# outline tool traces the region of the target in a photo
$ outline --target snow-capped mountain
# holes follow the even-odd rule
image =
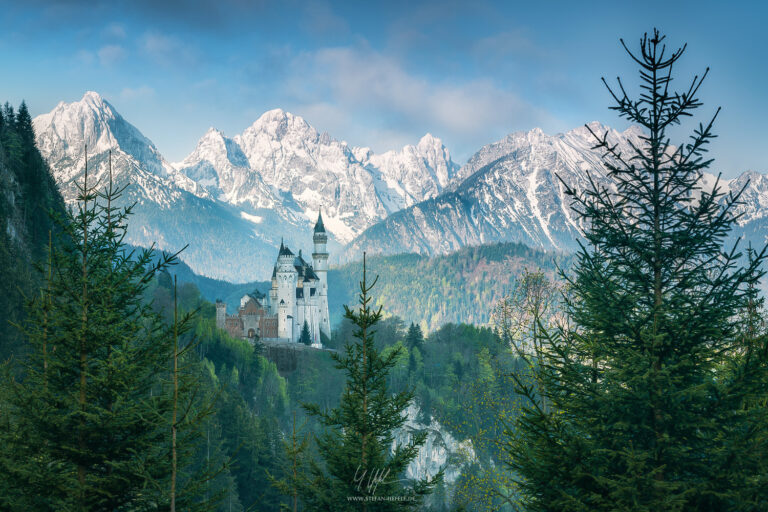
[[[329,247],[334,254],[340,253],[339,241],[348,241],[365,228],[408,205],[439,194],[459,170],[440,140],[428,134],[416,145],[378,155],[365,148],[353,148],[313,129],[304,119],[281,110],[268,111],[241,134],[231,138],[212,128],[202,137],[192,153],[180,163],[169,164],[150,140],[120,115],[112,105],[95,92],[87,92],[80,101],[59,104],[51,112],[35,118],[34,125],[39,149],[49,163],[66,202],[73,203],[84,178],[86,146],[90,183],[106,184],[110,150],[113,179],[117,186],[127,186],[122,199],[123,204],[136,204],[127,239],[128,243],[174,251],[189,244],[182,258],[199,274],[238,282],[267,278],[274,262],[274,250],[283,238],[293,249],[311,248],[311,228],[321,207],[330,234]]]
[[[346,243],[368,226],[411,204],[438,195],[459,169],[440,140],[430,135],[424,136],[416,146],[407,146],[398,152],[392,151],[377,156],[367,148],[353,148],[325,133],[321,134],[302,118],[276,108],[265,113],[241,134],[228,138],[214,129],[208,130],[191,155],[173,166],[181,173],[203,186],[219,200],[235,205],[248,204],[256,208],[279,203],[289,204],[309,219],[314,219],[322,207],[326,227],[337,240]]]
[[[588,171],[599,180],[606,180],[599,152],[592,149],[595,141],[585,126],[566,133],[550,136],[537,129],[512,134],[499,141],[481,148],[457,173],[465,179],[434,198],[421,202],[395,214],[368,229],[347,246],[347,254],[350,259],[363,250],[388,254],[410,251],[426,254],[448,253],[463,246],[502,241],[522,242],[533,247],[566,250],[574,248],[582,228],[572,213],[561,179],[579,191],[587,185]],[[597,133],[609,132],[609,139],[619,144],[625,151],[629,151],[629,140],[637,143],[640,132],[635,127],[621,133],[593,122],[589,127]]]
[[[353,152],[359,161],[369,168],[378,169],[389,188],[395,190],[399,197],[403,198],[401,209],[428,198],[435,197],[451,183],[457,176],[459,166],[452,161],[449,153],[440,139],[429,133],[422,137],[416,146],[408,145],[399,151],[392,150],[378,155],[373,153],[369,148],[354,148]]]
[[[278,196],[266,196],[271,202],[259,206],[244,205],[238,207],[219,201],[209,193],[204,180],[199,184],[167,163],[152,142],[117,113],[113,106],[96,93],[88,92],[79,102],[61,103],[50,113],[39,116],[33,121],[39,148],[51,167],[65,201],[73,204],[84,176],[86,144],[88,149],[89,184],[105,185],[108,179],[109,155],[111,150],[113,180],[118,187],[126,186],[120,204],[135,204],[126,242],[140,246],[156,245],[161,250],[176,251],[188,245],[182,257],[196,272],[206,276],[234,281],[254,280],[267,277],[274,259],[273,250],[284,236],[294,247],[309,246],[310,221],[289,208],[280,207]]]
[[[190,244],[183,257],[197,274],[239,282],[266,278],[274,261],[274,250],[282,237],[293,249],[311,248],[311,227],[321,207],[331,238],[328,243],[335,260],[357,259],[362,251],[389,254],[412,252],[427,254],[448,253],[465,246],[500,241],[516,241],[544,249],[572,250],[580,237],[581,227],[572,212],[561,179],[578,190],[586,189],[588,176],[608,185],[599,151],[593,149],[594,139],[585,126],[557,135],[546,135],[539,129],[516,133],[480,149],[459,169],[440,140],[427,133],[417,144],[377,155],[366,147],[352,147],[316,130],[302,118],[278,109],[267,112],[242,133],[231,138],[211,127],[187,158],[170,165],[151,142],[96,93],[88,92],[79,102],[58,104],[54,110],[33,120],[39,148],[51,166],[65,201],[74,202],[85,169],[84,148],[88,145],[89,179],[105,183],[110,149],[114,181],[127,186],[122,202],[136,204],[127,242],[173,251]],[[722,190],[735,192],[747,185],[736,213],[741,213],[738,235],[761,247],[768,232],[768,176],[750,171],[735,179],[721,181]],[[637,127],[620,132],[594,122],[588,128],[607,135],[627,153],[630,142],[638,144],[641,132]],[[705,175],[705,182],[711,186],[715,176]]]

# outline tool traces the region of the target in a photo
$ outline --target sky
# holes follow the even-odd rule
[[[182,160],[211,125],[234,137],[269,109],[280,108],[304,117],[316,129],[355,146],[367,146],[378,152],[414,144],[427,132],[441,138],[457,163],[462,164],[478,149],[512,132],[540,127],[547,133],[563,132],[594,120],[622,130],[629,126],[608,108],[612,101],[600,80],[621,76],[631,92],[637,92],[638,71],[621,46],[619,38],[635,49],[643,33],[660,28],[671,47],[689,46],[677,69],[677,86],[682,89],[693,76],[712,68],[700,94],[704,105],[693,120],[672,134],[682,141],[699,122],[707,122],[718,106],[723,109],[714,128],[719,137],[711,146],[714,168],[729,178],[747,169],[768,173],[766,150],[768,102],[765,92],[768,79],[768,43],[763,33],[768,7],[767,2],[647,1],[640,2],[474,1],[341,2],[313,1],[216,0],[11,1],[0,0],[0,100],[18,104],[24,98],[34,116],[52,110],[57,103],[79,100],[85,91],[96,90],[147,136],[170,162]]]

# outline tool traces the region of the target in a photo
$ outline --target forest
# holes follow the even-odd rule
[[[622,82],[608,86],[617,114],[643,127],[645,146],[622,156],[601,132],[593,135],[617,188],[577,192],[563,184],[586,228],[581,251],[556,261],[524,246],[508,244],[471,248],[435,260],[413,255],[368,259],[336,270],[340,292],[333,302],[338,321],[325,350],[307,349],[295,369],[279,369],[262,343],[235,339],[215,327],[215,307],[193,282],[180,282],[174,271],[181,255],[127,246],[123,239],[131,220],[131,206],[120,206],[121,191],[109,181],[89,182],[87,171],[76,204],[65,207],[36,145],[27,105],[4,106],[0,113],[0,273],[5,292],[0,299],[0,510],[388,510],[621,511],[767,510],[768,490],[768,336],[760,287],[767,249],[724,245],[736,220],[740,194],[701,190],[701,171],[712,164],[706,153],[717,114],[694,129],[689,143],[673,147],[666,132],[702,106],[696,95],[706,73],[680,93],[670,91],[672,69],[685,50],[670,51],[656,30],[629,56],[641,67],[639,98],[631,99]],[[443,457],[438,468],[429,457]]]

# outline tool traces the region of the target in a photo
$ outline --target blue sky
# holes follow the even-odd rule
[[[712,146],[716,169],[730,176],[747,169],[766,172],[768,45],[763,32],[768,10],[763,2],[605,2],[504,1],[362,2],[223,0],[143,0],[103,2],[68,0],[57,2],[0,0],[0,53],[3,63],[0,98],[16,104],[25,99],[34,115],[49,111],[60,101],[77,101],[87,89],[98,91],[158,146],[170,161],[182,160],[210,125],[234,136],[267,110],[279,107],[305,117],[314,127],[337,138],[381,151],[416,142],[427,131],[443,139],[457,162],[462,164],[476,149],[514,131],[539,127],[550,133],[564,131],[595,119],[620,129],[627,126],[608,110],[609,98],[599,78],[620,76],[636,85],[636,70],[619,45],[620,36],[635,47],[642,33],[657,26],[665,32],[671,45],[690,44],[678,71],[678,86],[710,66],[710,77],[702,89],[702,122],[719,106],[724,107],[715,129],[720,136]]]

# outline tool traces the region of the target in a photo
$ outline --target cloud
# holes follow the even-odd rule
[[[127,87],[123,89],[120,93],[120,98],[125,101],[129,101],[137,99],[145,98],[154,96],[155,92],[154,89],[148,86],[141,86],[137,88],[131,88]]]
[[[502,32],[477,40],[473,45],[473,54],[477,58],[489,61],[493,63],[512,58],[539,59],[548,57],[548,52],[538,45],[521,30],[511,30]]]
[[[197,60],[192,50],[180,40],[174,37],[156,32],[148,32],[142,37],[140,42],[142,50],[151,58],[162,65],[169,66],[192,66]]]
[[[75,58],[81,63],[87,65],[91,65],[95,61],[95,57],[93,53],[87,50],[79,50],[76,54]]]
[[[396,133],[407,135],[411,140],[430,131],[459,146],[467,148],[488,142],[515,129],[529,129],[535,126],[551,128],[555,121],[550,114],[527,103],[511,90],[500,87],[489,79],[470,79],[462,81],[440,80],[410,72],[397,60],[369,48],[327,48],[298,56],[293,63],[293,72],[287,83],[291,93],[309,109],[325,115],[318,121],[322,123],[326,117],[335,125],[343,115],[328,108],[328,103],[352,118],[366,117],[371,127],[390,140],[403,140]]]
[[[105,38],[114,39],[125,39],[126,35],[125,29],[122,24],[115,23],[111,23],[102,30],[102,34]]]
[[[303,12],[302,27],[312,34],[320,36],[336,36],[348,34],[350,30],[349,25],[345,19],[335,14],[329,4],[324,1],[313,1],[306,4]]]
[[[126,56],[126,52],[124,48],[118,45],[106,45],[98,50],[97,55],[102,66],[111,66],[122,60]]]

